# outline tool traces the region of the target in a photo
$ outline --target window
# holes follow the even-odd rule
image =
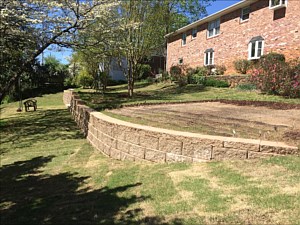
[[[280,8],[288,6],[287,5],[287,0],[269,0],[269,8],[272,9],[276,9]]]
[[[186,33],[183,33],[182,36],[182,46],[186,45]]]
[[[249,20],[250,12],[250,7],[245,7],[247,8],[243,8],[242,11],[241,17],[241,21],[244,21]]]
[[[192,39],[195,39],[197,36],[197,28],[193,28],[195,29],[192,29]]]
[[[183,64],[183,58],[179,58],[179,60],[178,64],[181,65]]]
[[[258,36],[253,38],[252,38],[249,43],[248,48],[248,59],[256,59],[260,58],[263,54],[264,43],[264,39],[260,36]]]
[[[204,64],[205,66],[210,65],[214,65],[214,51],[211,47],[209,50],[208,48],[205,52],[204,60]]]
[[[219,19],[209,22],[208,27],[208,33],[207,35],[208,37],[212,37],[218,35],[220,32],[220,17]]]

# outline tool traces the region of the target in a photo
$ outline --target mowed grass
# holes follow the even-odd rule
[[[151,103],[178,102],[200,101],[205,100],[241,100],[260,101],[281,102],[293,104],[300,104],[300,99],[291,99],[278,96],[263,94],[256,91],[245,91],[234,88],[225,88],[203,87],[199,85],[188,85],[185,87],[179,87],[172,83],[158,83],[152,84],[139,82],[135,86],[134,95],[131,99],[127,95],[127,85],[121,85],[110,87],[104,95],[101,93],[86,89],[79,89],[78,91],[82,100],[86,101],[87,105],[97,110],[113,109],[121,107],[124,105]]]
[[[156,164],[137,162],[118,161],[107,158],[88,144],[62,103],[62,94],[54,94],[38,98],[38,108],[37,112],[17,113],[17,103],[8,104],[1,107],[1,175],[1,189],[0,202],[1,224],[300,224],[300,157],[281,157],[262,160],[217,162],[193,164]]]

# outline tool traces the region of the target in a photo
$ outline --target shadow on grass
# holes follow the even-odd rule
[[[68,139],[77,139],[84,138],[83,134],[79,131],[76,124],[72,119],[69,112],[65,109],[55,109],[51,110],[41,110],[29,112],[10,118],[6,120],[1,120],[0,126],[2,135],[1,136],[1,144],[9,143],[13,143],[15,148],[19,148],[28,147],[37,142],[54,140],[61,139],[61,140]]]
[[[38,157],[25,161],[19,161],[12,164],[3,166],[0,171],[1,183],[0,212],[1,210],[1,224],[101,224],[139,224],[143,223],[150,224],[164,224],[161,217],[142,217],[142,209],[138,208],[130,207],[131,205],[150,198],[149,196],[139,196],[133,195],[124,197],[120,197],[122,193],[142,185],[141,183],[131,184],[114,188],[105,187],[100,189],[95,190],[81,187],[89,177],[81,177],[74,173],[62,173],[55,175],[40,174],[41,168],[53,159],[54,156]],[[180,220],[174,220],[172,224],[180,224]]]
[[[128,97],[127,92],[112,92],[116,89],[112,89],[108,92],[104,94],[95,92],[79,92],[80,98],[86,102],[88,106],[96,110],[101,111],[107,109],[114,109],[119,108],[123,105],[127,103],[137,103],[149,101],[168,102],[176,99],[177,95],[184,94],[199,92],[202,92],[206,90],[205,87],[198,85],[190,85],[187,87],[179,87],[176,85],[170,85],[172,86],[163,87],[159,89],[144,91],[143,92],[136,90],[133,97],[131,98]],[[145,85],[146,86],[150,84]]]

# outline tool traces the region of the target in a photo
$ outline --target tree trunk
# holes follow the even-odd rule
[[[133,73],[132,65],[132,61],[130,59],[129,63],[128,74],[128,96],[131,98],[133,95],[134,82]]]

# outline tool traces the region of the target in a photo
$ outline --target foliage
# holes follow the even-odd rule
[[[251,81],[262,91],[267,93],[274,94],[291,97],[300,97],[300,72],[299,67],[300,61],[298,60],[288,63],[284,61],[282,57],[278,57],[277,54],[274,58],[274,52],[270,56],[266,55],[265,57],[262,57],[251,72]]]
[[[182,74],[182,72],[183,72],[181,67],[176,65],[172,66],[171,65],[170,72],[171,77],[172,76],[176,76]]]
[[[188,83],[191,84],[200,84],[205,85],[205,77],[206,77],[208,72],[206,67],[197,67],[195,68],[188,68],[187,71]]]
[[[271,52],[267,54],[260,57],[262,58],[259,59],[263,60],[272,61],[278,61],[285,62],[285,58],[284,54],[277,53],[273,52]]]
[[[241,59],[234,61],[234,65],[235,69],[238,73],[244,74],[248,74],[247,73],[251,66],[251,62],[248,60],[244,59]]]
[[[214,74],[217,75],[224,75],[224,74],[227,69],[225,66],[226,65],[216,65],[215,68]]]
[[[249,83],[245,84],[239,84],[236,88],[243,91],[247,91],[256,90],[256,85]]]
[[[138,67],[139,74],[138,79],[146,79],[151,76],[151,66],[147,64],[139,64]]]
[[[184,67],[183,65],[177,66],[179,65],[175,65],[171,67],[170,70],[171,79],[177,83],[181,87],[186,86],[188,83],[188,76],[185,75],[184,71]]]
[[[207,69],[207,75],[214,75],[215,66],[213,65],[208,65],[204,67]]]
[[[76,81],[77,85],[82,86],[85,88],[92,87],[94,82],[94,80],[92,76],[88,73],[89,72],[85,70],[81,70],[77,78],[76,77]]]
[[[226,81],[213,79],[212,78],[208,78],[207,80],[206,78],[205,85],[205,86],[216,87],[220,88],[221,87],[228,87],[230,86]]]
[[[1,8],[0,18],[1,46],[2,57],[0,69],[1,70],[0,103],[8,92],[14,85],[17,80],[24,74],[24,71],[33,70],[37,57],[43,53],[47,48],[54,45],[60,47],[76,47],[81,46],[77,36],[78,30],[83,31],[98,19],[104,23],[112,18],[109,10],[116,5],[117,1],[106,0],[92,1],[85,0],[79,1],[68,0],[60,1],[22,0],[24,1],[5,1],[5,3]]]

